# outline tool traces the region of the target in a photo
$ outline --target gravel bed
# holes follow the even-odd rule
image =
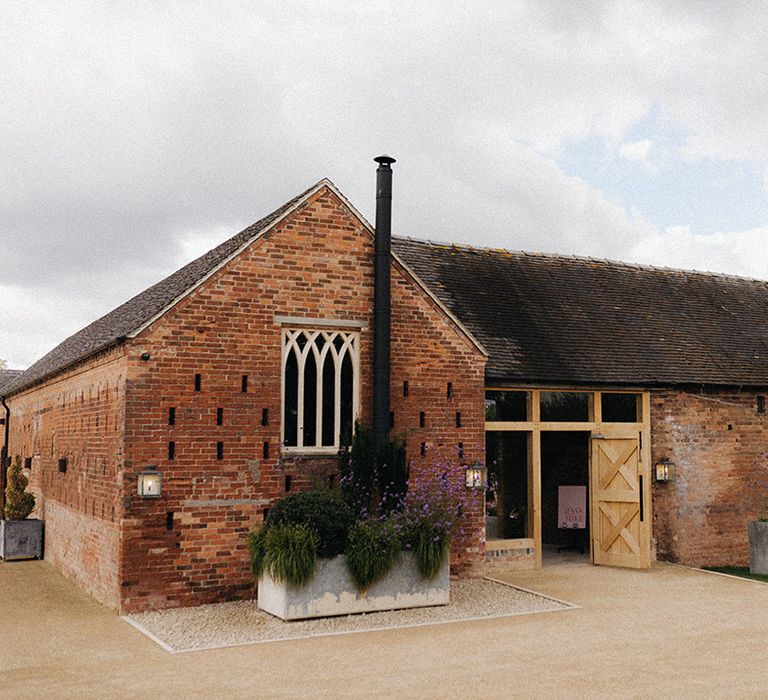
[[[242,601],[135,614],[124,618],[170,651],[177,652],[308,637],[445,623],[471,619],[510,616],[539,612],[563,610],[574,606],[499,582],[487,579],[466,579],[451,582],[450,601],[449,605],[286,622],[259,610],[255,601]]]

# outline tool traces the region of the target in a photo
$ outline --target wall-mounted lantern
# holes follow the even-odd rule
[[[658,482],[666,482],[675,481],[676,477],[676,465],[669,460],[665,458],[656,463],[654,468],[655,470],[655,480]]]
[[[157,471],[157,465],[149,465],[138,474],[138,486],[137,491],[138,495],[144,498],[159,498],[162,494],[162,473]]]
[[[476,461],[465,467],[465,484],[467,489],[481,489],[485,487],[485,467],[478,461]]]

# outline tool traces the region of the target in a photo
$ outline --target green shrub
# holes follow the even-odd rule
[[[436,576],[449,553],[450,539],[447,531],[441,528],[431,526],[430,522],[424,521],[417,529],[414,550],[418,569],[424,578],[431,579]]]
[[[35,507],[35,496],[25,491],[28,485],[28,480],[22,471],[22,462],[20,456],[17,454],[7,474],[6,499],[4,510],[5,517],[10,520],[22,520],[27,518]]]
[[[379,456],[378,479],[381,486],[380,503],[379,509],[383,513],[390,513],[401,507],[408,489],[409,472],[405,446],[405,439],[402,435],[383,444],[378,451]]]
[[[338,492],[326,490],[297,493],[286,497],[276,503],[269,512],[265,524],[265,529],[288,525],[303,525],[318,537],[317,555],[321,557],[332,557],[344,552],[348,532],[354,520],[351,510]]]
[[[354,510],[364,517],[390,513],[400,508],[408,487],[408,466],[405,448],[405,439],[401,436],[394,439],[377,442],[373,430],[367,425],[357,420],[350,448],[340,451],[340,467],[343,494]]]
[[[356,513],[364,511],[368,513],[372,512],[371,504],[376,486],[376,454],[373,430],[365,424],[356,420],[354,432],[350,446],[339,452],[339,466],[343,495]]]
[[[397,533],[391,521],[366,520],[356,523],[349,531],[346,550],[348,569],[353,580],[360,590],[366,590],[374,583],[386,575],[397,560],[400,550],[400,546]]]
[[[264,572],[265,552],[265,544],[267,528],[263,527],[260,530],[253,531],[249,535],[249,547],[251,559],[251,567],[253,575],[256,579],[260,578]]]
[[[302,586],[311,581],[315,573],[318,551],[318,536],[305,526],[293,524],[268,528],[264,536],[263,549],[262,570],[267,572],[275,581],[287,583],[294,586]]]

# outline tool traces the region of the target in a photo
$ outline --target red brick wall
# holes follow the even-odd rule
[[[392,320],[391,407],[395,414],[394,433],[406,433],[407,452],[413,474],[435,462],[449,462],[456,467],[476,461],[485,462],[484,370],[486,360],[467,341],[404,273],[393,275],[392,304]],[[484,492],[479,490],[469,494],[463,518],[464,535],[453,542],[451,562],[453,573],[479,573],[483,571],[485,550]],[[420,415],[423,411],[426,427],[420,428]],[[404,396],[404,381],[408,381],[408,396]],[[426,455],[421,457],[421,443],[425,443]],[[462,471],[456,468],[456,478],[463,479]],[[457,427],[457,412],[460,416],[461,427]]]
[[[122,546],[122,608],[126,610],[197,604],[253,595],[246,542],[246,533],[261,521],[265,507],[285,493],[285,475],[292,475],[294,490],[324,481],[337,467],[335,459],[289,456],[280,450],[281,328],[274,315],[354,320],[366,323],[361,333],[361,406],[364,419],[370,420],[371,389],[373,276],[373,243],[370,235],[329,190],[321,190],[307,205],[218,272],[130,344],[126,420],[126,472],[122,490],[127,509]],[[393,403],[396,431],[408,431],[408,451],[416,470],[440,450],[455,453],[457,442],[464,442],[466,457],[483,459],[483,358],[397,267],[393,276]],[[468,516],[473,532],[468,541],[454,550],[456,566],[463,567],[472,554],[482,558],[482,499],[478,497]],[[155,501],[135,497],[136,474],[147,464],[158,464],[164,475],[163,497]],[[202,391],[194,392],[194,374],[202,374]],[[224,425],[216,426],[216,408],[224,408]],[[168,441],[176,442],[176,458],[168,460]],[[224,459],[216,459],[216,441],[224,442]],[[410,381],[410,397],[402,399],[402,381]],[[168,425],[168,408],[176,408],[176,425]],[[419,429],[419,411],[426,411],[427,428]],[[429,442],[428,456],[421,460],[420,442]],[[241,393],[241,376],[248,374],[248,393]],[[260,424],[264,407],[270,413],[268,426]],[[456,428],[456,411],[462,411],[462,428]],[[453,397],[447,398],[447,381],[453,381]],[[269,443],[269,457],[263,457],[263,443]],[[149,361],[139,359],[143,351],[151,354]]]
[[[768,460],[764,455],[768,449],[768,415],[756,413],[757,393],[741,392],[709,392],[700,395],[670,390],[651,392],[652,443],[653,463],[666,458],[677,464],[676,482],[653,483],[653,532],[659,559],[697,566],[735,564],[744,565],[748,562],[747,521],[768,514]]]
[[[119,474],[122,464],[125,376],[125,360],[121,346],[91,359],[80,366],[47,383],[11,398],[10,454],[32,458],[32,468],[27,474],[37,501],[34,516],[45,520],[45,558],[66,576],[74,581],[101,602],[113,608],[119,607],[118,536],[121,511],[118,488]],[[67,473],[59,472],[59,458],[67,458]]]

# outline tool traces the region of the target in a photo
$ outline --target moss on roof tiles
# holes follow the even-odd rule
[[[643,385],[690,384],[768,386],[768,282],[727,275],[644,266],[598,259],[461,246],[454,246],[449,255],[441,248],[417,239],[395,238],[392,248],[424,281],[490,352],[487,379],[500,382],[565,384],[580,383]]]

